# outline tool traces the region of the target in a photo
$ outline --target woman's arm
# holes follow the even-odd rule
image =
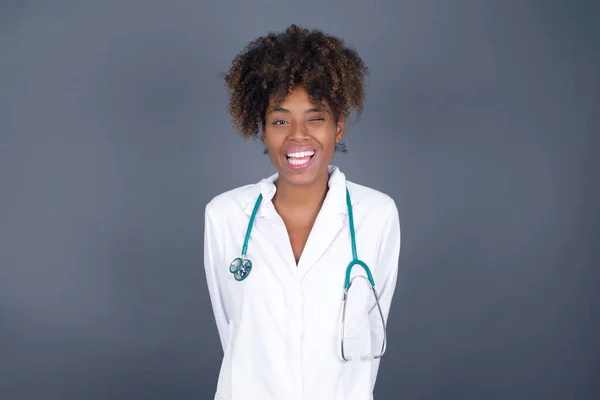
[[[380,230],[378,239],[379,247],[379,251],[377,265],[373,272],[373,276],[375,283],[375,288],[379,297],[379,301],[386,323],[388,318],[390,308],[395,289],[398,272],[398,266],[401,242],[400,224],[398,211],[394,201],[391,198],[387,210],[384,214],[384,221]],[[378,309],[374,301],[369,313],[369,317],[372,339],[372,350],[375,354],[379,354],[383,338],[383,328]],[[380,363],[380,359],[372,360],[372,387],[374,388]]]
[[[223,268],[228,268],[223,262],[223,255],[224,251],[222,236],[218,229],[218,225],[214,218],[214,212],[211,212],[211,204],[206,205],[205,214],[204,249],[204,266],[210,298],[219,336],[224,351],[228,341],[228,319],[226,312],[224,295],[225,289],[221,286],[222,282],[219,278],[219,271]]]

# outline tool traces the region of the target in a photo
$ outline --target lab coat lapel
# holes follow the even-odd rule
[[[344,226],[345,215],[340,213],[334,214],[320,213],[317,219],[310,234],[299,262],[297,270],[298,276],[301,279],[317,264],[319,260],[327,250],[338,235]]]
[[[344,174],[335,167],[331,165],[330,170],[329,191],[312,229],[299,262],[297,273],[301,280],[318,262],[318,261],[329,248],[344,226],[347,219],[346,192],[346,183]]]

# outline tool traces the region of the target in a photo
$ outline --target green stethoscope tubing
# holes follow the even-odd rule
[[[356,265],[362,266],[367,275],[369,281],[372,287],[374,287],[375,283],[373,278],[369,267],[362,260],[358,259],[356,247],[356,243],[353,213],[350,196],[347,188],[346,191],[346,200],[349,219],[351,242],[352,251],[353,259],[348,266],[346,270],[344,285],[344,289],[349,289],[351,283],[350,278],[351,271],[353,266]]]

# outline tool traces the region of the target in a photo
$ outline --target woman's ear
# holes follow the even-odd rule
[[[345,129],[345,122],[343,119],[339,119],[337,123],[335,139],[336,143],[341,143],[343,140]]]
[[[266,145],[264,134],[264,129],[263,129],[259,137],[259,140],[261,144],[262,144],[264,148],[263,150],[263,154],[268,154],[268,149]]]

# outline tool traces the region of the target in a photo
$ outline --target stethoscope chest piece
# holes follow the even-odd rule
[[[229,270],[234,276],[237,281],[241,281],[247,278],[250,273],[252,269],[252,262],[248,259],[239,257],[234,259],[230,265]]]
[[[233,274],[235,281],[242,281],[247,278],[250,273],[252,269],[252,262],[246,258],[247,250],[253,223],[257,213],[260,204],[262,200],[262,193],[258,197],[251,215],[246,232],[242,249],[242,256],[234,259],[229,266],[229,271]]]

